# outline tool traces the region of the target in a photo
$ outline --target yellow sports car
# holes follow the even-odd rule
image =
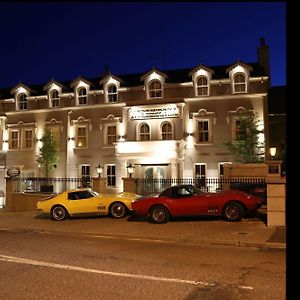
[[[79,215],[108,215],[113,218],[121,218],[126,216],[131,210],[131,201],[140,197],[139,195],[127,192],[123,192],[116,194],[100,194],[94,191],[90,188],[79,188],[81,189],[67,190],[55,196],[51,196],[37,203],[37,209],[44,214],[48,214],[55,220],[60,221],[65,219],[70,216]]]

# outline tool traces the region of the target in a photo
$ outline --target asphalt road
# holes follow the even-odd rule
[[[156,240],[136,240],[124,237],[90,235],[58,232],[50,232],[28,229],[11,229],[0,229],[0,299],[115,299],[171,299],[202,300],[211,299],[234,300],[239,299],[282,300],[286,299],[286,289],[285,251],[250,247],[197,245],[186,245],[181,242],[171,244],[167,242]]]

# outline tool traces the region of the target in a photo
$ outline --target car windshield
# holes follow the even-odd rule
[[[203,191],[200,189],[192,185],[185,185],[181,186],[176,186],[168,188],[162,192],[159,196],[166,196],[174,198],[191,196],[194,195],[199,195],[203,194]]]
[[[87,199],[90,198],[95,197],[99,195],[98,193],[92,190],[85,190],[81,191],[78,191],[72,192],[68,194],[68,199],[73,200]]]

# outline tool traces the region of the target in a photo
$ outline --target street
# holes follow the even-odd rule
[[[190,300],[199,299],[203,300],[208,299],[239,299],[282,300],[286,299],[286,273],[285,260],[286,252],[282,250],[253,247],[241,247],[230,245],[205,245],[187,243],[183,240],[173,241],[149,239],[136,239],[124,236],[104,235],[51,231],[35,229],[2,228],[0,230],[0,299],[7,299],[185,299]],[[104,218],[96,221],[101,222],[102,226],[108,225],[112,220]],[[65,221],[64,226],[69,222],[83,223],[87,220],[78,219]],[[63,224],[47,220],[42,220],[52,225]],[[124,219],[119,221],[124,226],[129,223]],[[156,225],[153,230],[161,230]]]

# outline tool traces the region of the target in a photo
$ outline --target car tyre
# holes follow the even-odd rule
[[[244,213],[244,209],[242,205],[238,203],[234,202],[232,202],[225,205],[223,213],[224,219],[228,221],[235,222],[240,221],[242,218]]]
[[[54,206],[51,210],[51,215],[52,219],[57,221],[61,221],[67,218],[68,214],[67,210],[62,206],[58,205],[56,206]]]
[[[111,204],[109,208],[109,213],[110,217],[115,218],[122,218],[126,216],[128,210],[126,205],[123,203],[119,202],[115,202]]]
[[[170,218],[170,214],[167,208],[161,205],[157,205],[153,207],[150,210],[149,214],[150,220],[152,223],[161,224],[166,223],[168,222]]]

